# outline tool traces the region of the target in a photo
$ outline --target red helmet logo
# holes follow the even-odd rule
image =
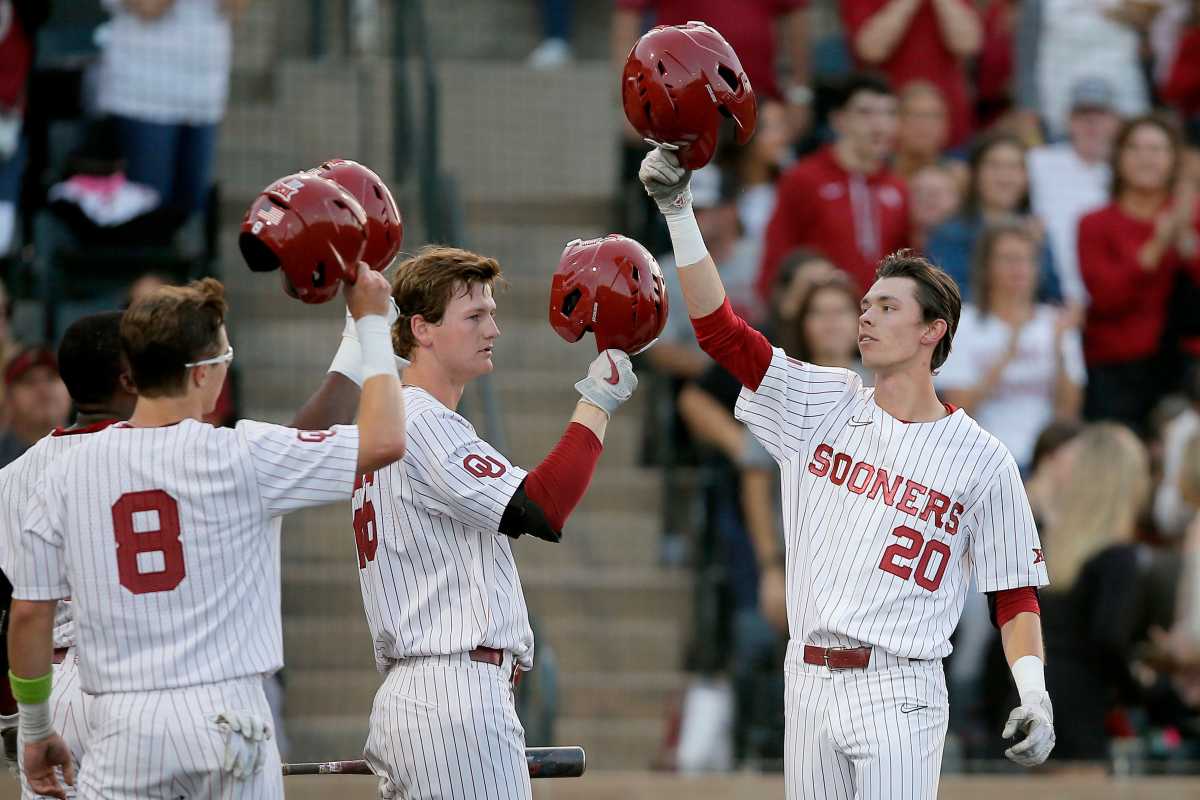
[[[701,22],[689,22],[684,25],[655,27],[640,38],[629,54],[622,75],[622,100],[627,120],[642,136],[658,142],[671,142],[681,146],[680,158],[685,167],[698,170],[713,157],[722,117],[732,118],[736,126],[736,139],[741,145],[749,141],[755,129],[757,112],[755,94],[735,52],[716,30]]]
[[[285,287],[289,294],[307,303],[323,303],[335,297],[343,280],[353,282],[367,242],[366,214],[357,200],[337,184],[310,173],[297,173],[278,180],[265,188],[249,207],[242,223],[238,244],[250,270],[264,272],[282,269]]]
[[[326,162],[312,171],[319,176],[336,182],[356,199],[365,211],[367,220],[367,244],[361,258],[372,270],[380,271],[390,265],[401,248],[403,237],[403,221],[396,203],[389,189],[374,171],[353,160],[335,159]]]
[[[632,355],[644,350],[657,339],[666,323],[668,308],[666,288],[661,269],[649,252],[639,243],[623,236],[614,234],[598,239],[573,241],[566,246],[552,279],[549,319],[554,330],[567,342],[576,342],[589,330],[595,335],[598,350],[617,349]]]

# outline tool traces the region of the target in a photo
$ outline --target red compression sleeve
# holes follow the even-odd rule
[[[996,610],[996,621],[997,627],[1001,627],[1020,613],[1029,612],[1041,614],[1036,591],[1032,586],[1012,589],[995,592]]]
[[[734,313],[727,298],[719,309],[705,316],[691,320],[698,342],[703,350],[744,385],[754,391],[758,388],[770,364],[772,356],[772,347],[765,337]]]
[[[572,422],[567,427],[561,439],[543,461],[526,476],[525,483],[526,496],[541,509],[554,530],[559,531],[584,494],[592,477],[602,450],[602,444],[595,434],[583,424]]]

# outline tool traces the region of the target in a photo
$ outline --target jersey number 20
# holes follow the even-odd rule
[[[890,545],[885,549],[879,568],[905,580],[912,578],[917,585],[931,592],[936,591],[940,584],[951,557],[950,548],[942,542],[930,539],[927,544],[921,533],[907,526],[901,525],[892,530],[892,534],[903,540],[907,540],[907,545],[897,542]],[[932,575],[929,574],[930,562],[935,553],[939,556]],[[900,562],[910,562],[920,554],[915,567]]]
[[[169,591],[177,587],[186,575],[180,532],[180,521],[177,501],[167,493],[158,489],[123,494],[112,506],[112,516],[117,546],[119,583],[133,594],[142,594]],[[156,527],[140,531],[135,529],[135,517],[138,513],[157,517]],[[161,553],[162,569],[144,568],[145,562],[140,563],[139,555]]]

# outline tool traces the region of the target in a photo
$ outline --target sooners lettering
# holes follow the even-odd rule
[[[463,459],[463,466],[465,470],[477,478],[497,478],[502,476],[506,473],[507,469],[503,463],[491,456],[483,456],[476,454],[470,454]]]
[[[821,444],[815,450],[807,468],[815,477],[823,477],[855,494],[865,494],[869,499],[878,500],[924,522],[932,518],[936,527],[950,534],[957,533],[964,506],[943,493],[900,475],[891,476],[886,469],[876,467],[866,461],[856,461],[847,453],[836,452],[827,444]]]

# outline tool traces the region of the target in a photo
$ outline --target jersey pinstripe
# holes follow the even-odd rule
[[[508,537],[497,532],[504,510],[526,474],[478,436],[471,423],[418,387],[403,388],[407,419],[407,449],[404,459],[358,480],[354,491],[353,516],[364,605],[372,636],[377,665],[382,672],[401,658],[466,653],[481,645],[511,652],[526,670],[531,666],[534,646],[525,601]]]
[[[25,510],[47,468],[61,456],[88,439],[90,435],[109,427],[110,421],[73,430],[57,429],[37,442],[18,458],[0,470],[0,561],[0,572],[10,576],[14,574],[16,553]],[[54,648],[71,647],[74,643],[74,628],[70,603],[63,601],[57,606],[54,633]]]
[[[960,409],[935,422],[907,424],[883,412],[855,373],[796,362],[777,349],[757,391],[743,389],[735,411],[780,465],[787,558],[788,614],[791,639],[823,646],[855,646],[866,643],[906,658],[933,659],[950,654],[949,638],[960,616],[972,574],[981,592],[1047,584],[1041,546],[1017,467],[1007,450]]]
[[[293,510],[350,498],[358,450],[358,428],[344,425],[327,432],[302,431],[264,423],[242,422],[233,430],[187,419],[174,426],[137,429],[121,423],[94,435],[49,466],[32,502],[19,539],[14,598],[49,601],[71,595],[75,611],[81,684],[91,694],[172,689],[274,672],[283,664],[280,607],[280,516]]]

